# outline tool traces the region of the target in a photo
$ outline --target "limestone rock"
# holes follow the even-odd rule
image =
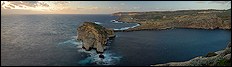
[[[231,54],[228,54],[223,57],[223,58],[227,60],[230,60],[231,58]]]
[[[83,43],[83,48],[87,50],[91,50],[92,48],[97,49],[95,50],[99,53],[103,53],[106,45],[107,44],[107,40],[111,38],[115,37],[114,31],[111,29],[107,29],[104,27],[100,25],[90,22],[84,22],[82,26],[78,27],[78,35],[77,39],[82,41]]]

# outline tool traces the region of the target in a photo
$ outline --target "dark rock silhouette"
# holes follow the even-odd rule
[[[99,57],[100,58],[104,59],[105,58],[104,55],[100,54]]]

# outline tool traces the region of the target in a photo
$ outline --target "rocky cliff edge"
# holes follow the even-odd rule
[[[228,46],[224,49],[216,52],[210,53],[209,52],[206,56],[202,56],[194,58],[188,61],[180,62],[173,62],[162,64],[150,65],[153,66],[231,66],[231,42],[229,42]]]
[[[82,41],[83,45],[82,48],[86,49],[87,50],[96,49],[97,53],[103,53],[108,40],[114,38],[115,36],[113,29],[108,29],[100,25],[90,22],[85,22],[79,27],[78,28],[78,35],[77,39]]]

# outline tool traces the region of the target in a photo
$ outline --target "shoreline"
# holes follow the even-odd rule
[[[187,61],[175,62],[171,62],[158,64],[150,65],[151,66],[227,66],[224,64],[230,64],[231,62],[231,42],[228,43],[228,44],[224,49],[216,51],[212,53],[209,53],[205,56],[199,56],[191,59]],[[225,62],[222,62],[223,61]]]
[[[231,63],[230,58],[231,60],[231,42],[229,42],[227,47],[221,50],[220,50],[213,52],[214,56],[209,56],[213,54],[211,53],[210,55],[210,51],[206,56],[199,56],[191,59],[187,61],[173,62],[164,63],[151,65],[149,66],[222,66],[226,65],[227,67],[228,63]],[[222,30],[231,31],[231,28],[227,28],[211,27],[206,28],[208,27],[203,28],[205,27],[172,27],[156,28],[152,28],[142,29],[141,26],[142,26],[141,22],[130,22],[132,23],[136,23],[141,25],[133,28],[131,28],[124,30],[114,30],[114,32],[125,32],[142,31],[158,31],[162,30],[179,29],[189,29],[206,30]],[[129,22],[123,22],[125,23],[131,23]],[[122,22],[124,21],[120,21]]]
[[[176,29],[194,29],[207,30],[231,30],[231,27],[230,29],[224,28],[217,28],[219,27],[213,28],[201,28],[197,27],[199,28],[195,27],[196,28],[192,27],[193,28],[187,27],[171,27],[157,28],[152,28],[142,29],[139,27],[143,26],[141,23],[137,22],[128,22],[120,21],[118,22],[127,23],[136,23],[140,25],[135,27],[131,26],[134,28],[130,28],[123,30],[114,30],[114,32],[127,32],[140,31],[156,31],[163,30]],[[116,19],[116,21],[117,21],[117,20]]]
[[[162,30],[176,28],[184,28],[199,29],[203,29],[212,30],[216,29],[231,30],[231,14],[230,16],[231,10],[229,9],[227,10],[218,11],[214,10],[195,10],[179,11],[167,12],[163,11],[157,12],[158,11],[148,12],[123,12],[113,13],[114,16],[118,16],[117,21],[123,21],[129,23],[138,23],[141,25],[139,26],[134,28],[126,29],[128,30],[115,31],[118,32],[128,32],[132,31],[149,30]]]

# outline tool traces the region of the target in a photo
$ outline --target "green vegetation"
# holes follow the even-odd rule
[[[219,60],[216,66],[231,66],[231,60],[222,59],[220,60]]]
[[[128,31],[132,30],[137,30],[156,29],[162,29],[167,27],[170,28],[191,28],[210,29],[231,29],[231,9],[225,10],[218,10],[211,9],[207,10],[189,10],[171,11],[161,11],[143,12],[123,12],[115,13],[113,14],[120,17],[116,20],[128,22],[137,22],[141,24],[141,26],[134,28],[128,29]]]
[[[101,34],[105,35],[106,37],[107,33],[104,27],[100,25],[90,22],[84,22],[91,25],[97,30],[98,30],[98,33]]]

